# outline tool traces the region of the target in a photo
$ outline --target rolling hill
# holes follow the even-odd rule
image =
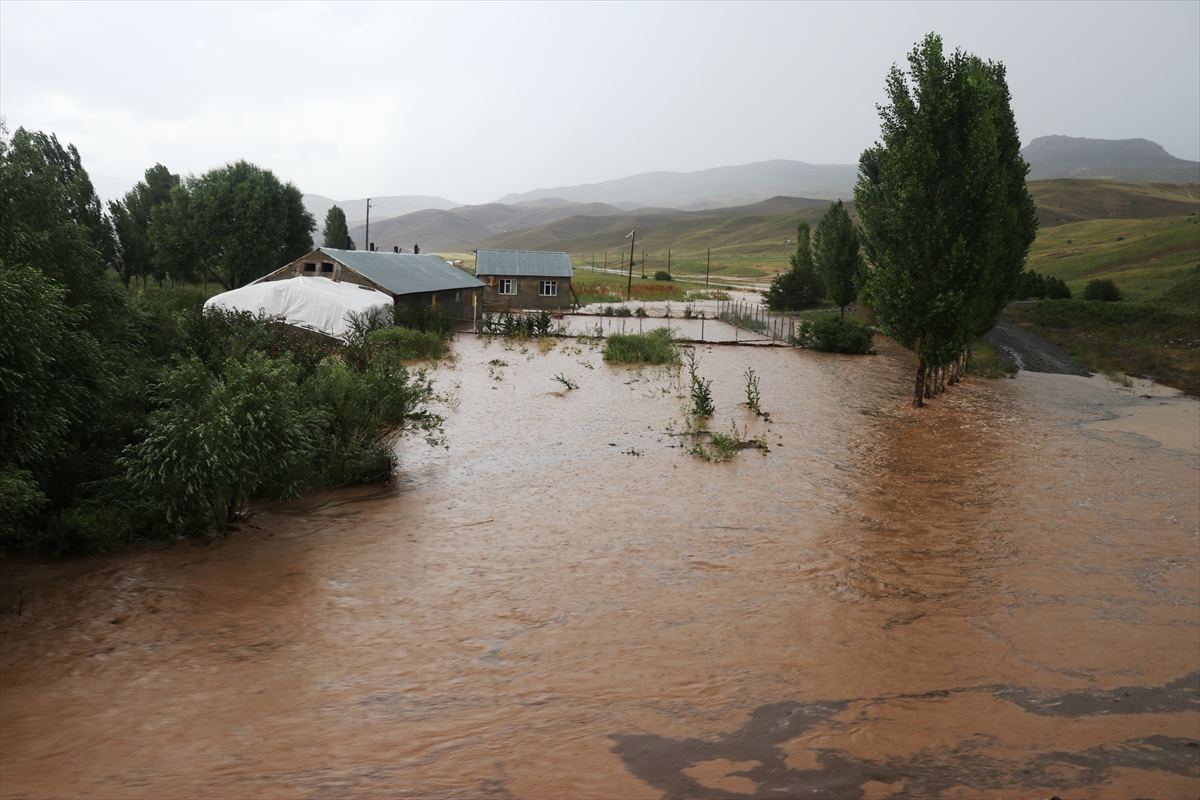
[[[1100,180],[1070,179],[1058,179],[1031,182],[1027,185],[1037,204],[1040,227],[1045,228],[1087,220],[1104,219],[1128,219],[1179,216],[1200,211],[1200,191],[1194,186],[1167,184],[1134,184]]]
[[[578,202],[633,203],[645,206],[677,208],[687,210],[709,209],[748,204],[776,196],[812,197],[825,199],[850,198],[857,174],[857,164],[816,165],[790,160],[779,159],[745,165],[721,167],[688,173],[670,172],[651,172],[593,184],[540,189],[503,196],[498,202],[511,203],[554,197]]]
[[[372,218],[382,219],[427,209],[451,209],[462,205],[441,197],[420,195],[372,197]],[[332,206],[337,205],[344,210],[349,225],[365,221],[367,198],[340,201],[316,194],[304,194],[303,199],[305,207],[315,218],[320,229],[327,213]]]
[[[1154,182],[1183,184],[1200,182],[1200,162],[1184,160],[1168,154],[1160,145],[1145,139],[1109,140],[1080,138],[1064,136],[1046,136],[1034,139],[1020,152],[1031,167],[1028,177],[1030,181],[1060,178],[1107,178],[1129,183]]]

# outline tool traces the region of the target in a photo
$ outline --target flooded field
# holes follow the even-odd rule
[[[251,522],[224,540],[65,562],[5,560],[0,673],[0,796],[19,797],[821,798],[1196,797],[1200,790],[1200,423],[1195,401],[1115,388],[1101,379],[1024,373],[1015,381],[967,380],[919,411],[910,407],[912,357],[883,340],[875,357],[828,356],[783,348],[700,346],[700,373],[712,381],[717,412],[710,427],[766,436],[770,451],[744,450],[728,463],[711,464],[686,454],[677,370],[606,366],[597,348],[563,339],[552,349],[459,337],[456,362],[439,367],[449,450],[402,442],[402,471],[391,485],[347,490],[256,509]],[[765,423],[744,407],[745,369],[760,375]]]

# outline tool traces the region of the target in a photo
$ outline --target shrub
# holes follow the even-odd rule
[[[851,320],[845,320],[835,314],[822,314],[815,319],[801,319],[793,343],[799,346],[825,352],[831,352],[849,354],[867,354],[872,352],[873,330],[870,326]]]
[[[660,328],[646,333],[634,334],[611,334],[606,340],[603,355],[605,361],[619,363],[672,364],[678,363],[679,356],[668,329]]]
[[[1071,299],[1072,294],[1070,289],[1062,279],[1052,276],[1048,276],[1045,281],[1046,291],[1045,297],[1049,299]]]
[[[1119,290],[1113,281],[1109,279],[1093,279],[1085,286],[1082,297],[1085,301],[1116,302],[1122,300],[1122,296]]]
[[[191,527],[208,515],[220,529],[235,520],[238,507],[251,498],[262,496],[286,497],[298,494],[305,484],[320,415],[309,414],[296,387],[297,369],[289,360],[273,360],[255,351],[243,361],[227,359],[217,374],[196,357],[181,362],[164,377],[153,397],[159,406],[149,416],[144,440],[126,448],[123,458],[129,482],[160,501],[170,524]]]
[[[372,348],[380,348],[389,350],[402,360],[433,360],[442,358],[448,348],[446,339],[436,331],[424,331],[402,327],[389,327],[370,333],[367,337],[368,346]]]
[[[445,338],[452,338],[454,331],[454,326],[453,322],[445,311],[439,308],[428,307],[417,309],[401,309],[395,315],[395,325],[424,332],[433,332]]]
[[[673,279],[670,273],[661,270],[655,272],[654,277],[655,281],[672,281]]]

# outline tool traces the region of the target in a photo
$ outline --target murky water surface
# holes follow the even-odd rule
[[[1117,392],[1093,379],[1024,374],[1016,381],[967,381],[920,412],[909,407],[910,356],[883,342],[878,357],[851,358],[772,348],[701,347],[701,373],[712,379],[718,412],[711,426],[765,435],[771,451],[742,450],[730,464],[708,464],[684,453],[677,372],[606,366],[597,350],[564,341],[551,351],[467,338],[437,378],[458,404],[447,413],[448,452],[403,442],[404,471],[391,486],[343,491],[258,510],[249,527],[214,543],[59,563],[6,560],[0,686],[0,792],[5,797],[893,797],[1195,797],[1200,791],[1200,477],[1196,402]],[[765,423],[742,406],[745,369],[760,375]],[[580,386],[564,392],[559,373]]]

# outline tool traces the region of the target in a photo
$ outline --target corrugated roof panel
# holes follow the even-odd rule
[[[476,270],[477,275],[522,276],[571,278],[573,274],[569,254],[561,252],[526,251],[481,249],[477,251]]]
[[[319,248],[319,252],[323,253],[349,267],[356,272],[397,295],[484,287],[482,282],[462,270],[451,265],[438,256],[425,254],[400,254],[380,252],[338,250],[330,248]]]

